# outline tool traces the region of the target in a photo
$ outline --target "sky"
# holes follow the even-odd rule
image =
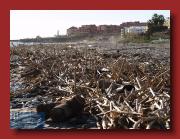
[[[51,37],[57,34],[58,29],[60,35],[65,35],[66,33],[66,29],[70,28],[72,26],[80,27],[82,25],[94,24],[99,25],[107,24],[108,25],[112,24],[115,25],[119,25],[123,22],[136,21],[145,22],[151,19],[152,15],[155,13],[164,15],[165,18],[170,17],[170,11],[168,10],[11,10],[10,13],[10,39],[12,40],[16,39],[29,38],[33,38],[37,36],[46,37]]]

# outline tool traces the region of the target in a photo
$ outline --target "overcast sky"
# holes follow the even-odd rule
[[[15,39],[30,38],[36,37],[38,35],[42,37],[49,37],[53,36],[57,34],[57,30],[59,30],[59,33],[63,35],[66,34],[66,29],[72,26],[74,26],[78,27],[82,25],[89,24],[94,24],[98,25],[105,24],[111,24],[118,25],[122,23],[123,22],[132,21],[136,21],[145,22],[150,19],[154,13],[161,14],[165,16],[166,17],[170,17],[170,11],[168,10],[11,10],[10,13],[10,38],[11,40]]]

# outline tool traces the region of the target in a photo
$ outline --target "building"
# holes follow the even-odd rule
[[[167,26],[169,30],[170,28],[170,17],[169,17],[165,20],[164,25],[165,26]]]
[[[147,29],[148,31],[148,27],[147,23],[141,22],[143,23],[137,22],[128,22],[124,24],[123,23],[124,33],[127,34],[139,34],[146,33]],[[122,27],[122,24],[121,25]]]
[[[111,33],[120,33],[121,29],[120,26],[116,25],[100,25],[97,27],[98,33],[104,33],[102,34]]]
[[[70,36],[76,35],[78,32],[78,28],[73,26],[74,27],[69,27],[71,28],[67,29],[67,35]]]
[[[79,27],[78,31],[79,29],[79,33],[84,34],[93,34],[97,33],[97,29],[96,25],[81,25],[83,26]]]
[[[136,25],[143,24],[138,21],[134,21],[136,22],[125,22],[121,24],[120,25],[121,28],[133,26],[138,26]]]
[[[108,25],[99,25],[97,28],[98,33],[104,33],[108,32]]]
[[[82,25],[82,26],[78,28],[76,27],[72,27],[68,29],[67,30],[67,34],[68,36],[81,35],[89,34],[93,35],[98,34],[114,34],[114,33],[118,34],[118,33],[122,34],[122,30],[123,28],[123,33],[131,33],[136,34],[145,33],[147,30],[147,23],[141,23],[138,21],[134,22],[126,22],[119,25],[101,25],[97,26],[93,24],[91,25]]]
[[[147,33],[145,32],[149,29],[148,28],[147,26],[132,26],[128,27],[125,27],[125,34],[128,34],[126,33],[131,34],[138,34]]]

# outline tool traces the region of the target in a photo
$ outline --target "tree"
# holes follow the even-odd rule
[[[165,21],[165,19],[163,15],[154,14],[151,20],[149,21],[152,23],[157,26],[163,26],[163,25]]]
[[[149,20],[148,23],[148,29],[147,34],[149,38],[152,34],[152,33],[156,32],[160,32],[165,30],[168,28],[164,26],[165,19],[163,15],[154,14],[152,17],[153,18]]]
[[[41,37],[40,36],[36,36],[36,39],[41,39]]]

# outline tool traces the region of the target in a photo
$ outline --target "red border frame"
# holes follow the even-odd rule
[[[180,103],[178,100],[180,96],[178,92],[180,90],[178,86],[178,82],[180,82],[180,75],[178,71],[180,70],[180,66],[178,62],[178,52],[180,48],[180,39],[177,38],[180,36],[180,27],[178,26],[180,23],[180,13],[178,12],[180,3],[176,0],[85,0],[60,0],[62,1],[54,0],[28,0],[1,0],[0,3],[0,64],[0,114],[0,135],[1,139],[9,138],[16,139],[20,139],[25,138],[27,139],[43,137],[45,139],[52,138],[56,139],[60,137],[71,138],[77,137],[78,138],[111,138],[109,137],[118,138],[125,138],[129,139],[134,137],[139,139],[150,138],[166,138],[164,139],[173,138],[180,138],[180,133],[177,132],[180,128],[180,121],[178,117],[180,117],[180,112],[178,106]],[[39,131],[35,130],[25,131],[21,131],[13,130],[9,128],[9,82],[10,78],[9,73],[9,50],[10,28],[10,10],[14,10],[30,9],[40,9],[44,10],[51,9],[53,10],[58,9],[60,10],[65,9],[69,10],[70,9],[91,9],[108,10],[113,9],[120,10],[124,9],[129,10],[133,10],[135,9],[140,10],[151,9],[162,10],[164,9],[171,10],[172,23],[171,25],[172,31],[171,48],[171,52],[172,60],[171,58],[172,74],[172,125],[173,123],[172,129],[166,132],[162,131],[117,131],[101,131],[97,130],[93,131],[66,131],[53,130]]]

